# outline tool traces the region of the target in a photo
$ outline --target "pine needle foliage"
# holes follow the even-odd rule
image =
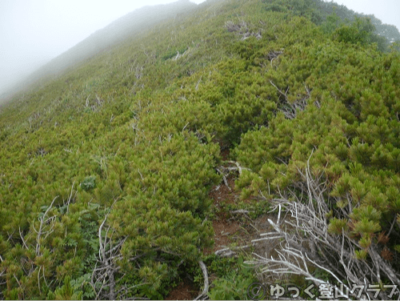
[[[212,246],[213,229],[206,217],[212,202],[209,197],[210,189],[222,180],[215,169],[222,164],[221,149],[229,148],[240,164],[246,167],[237,182],[242,189],[242,195],[273,198],[283,191],[299,191],[302,184],[298,171],[304,169],[309,159],[314,174],[322,175],[330,188],[326,195],[332,200],[329,232],[334,235],[345,231],[361,245],[355,256],[368,261],[368,248],[375,245],[396,255],[399,249],[400,177],[399,113],[400,107],[400,55],[395,50],[384,53],[370,20],[356,19],[343,23],[322,8],[319,1],[226,0],[206,2],[194,10],[176,15],[134,35],[48,80],[44,80],[28,92],[18,94],[7,104],[0,107],[0,297],[12,299],[69,299],[164,298],[170,283],[177,278],[182,261],[197,263],[205,248]],[[377,243],[377,234],[387,232],[387,242],[384,247]]]

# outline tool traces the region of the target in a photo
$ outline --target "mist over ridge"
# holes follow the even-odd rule
[[[143,33],[154,25],[167,19],[175,14],[185,13],[196,8],[196,4],[188,0],[179,0],[173,3],[150,6],[146,6],[137,9],[119,18],[103,28],[98,30],[74,46],[49,61],[48,56],[44,55],[33,63],[27,63],[28,67],[10,68],[10,77],[5,76],[3,81],[7,83],[0,92],[0,102],[7,100],[20,90],[26,90],[27,87],[32,87],[39,81],[43,83],[52,77],[60,74],[64,71],[78,65],[79,63],[91,58],[97,54],[112,48],[128,39],[133,38],[135,35]],[[373,24],[376,28],[376,32],[382,36],[386,36],[389,41],[394,41],[400,38],[400,34],[396,26],[386,24],[374,16],[357,12],[347,8],[344,4],[331,3],[327,0],[324,0],[327,6],[335,7],[336,11],[341,13],[342,17],[353,21],[355,16],[363,17],[364,16],[371,18]],[[13,74],[19,75],[19,80],[15,81]]]
[[[98,30],[71,48],[50,60],[44,55],[33,63],[29,61],[28,66],[15,69],[10,68],[11,77],[5,79],[8,84],[1,86],[3,90],[0,90],[0,100],[10,97],[21,89],[25,89],[39,80],[43,81],[46,78],[50,79],[55,76],[81,62],[92,57],[101,52],[122,42],[127,39],[133,38],[138,34],[142,34],[153,26],[177,14],[180,14],[196,8],[196,4],[188,0],[180,0],[171,3],[154,5],[147,5],[137,9],[117,19],[103,28]],[[21,79],[15,80],[14,72]]]

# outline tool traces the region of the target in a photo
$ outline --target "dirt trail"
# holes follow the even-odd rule
[[[216,215],[212,223],[214,231],[214,245],[212,249],[205,250],[203,254],[208,255],[214,253],[219,250],[227,248],[234,243],[238,246],[251,245],[251,240],[259,237],[260,232],[270,231],[267,220],[270,216],[265,215],[252,221],[248,219],[244,222],[240,219],[240,215],[234,216],[224,208],[228,205],[235,205],[239,200],[240,192],[235,191],[235,176],[231,174],[227,177],[228,187],[223,182],[219,185],[213,187],[209,195],[212,200],[216,211]],[[171,291],[165,300],[191,300],[196,297],[199,293],[194,284],[188,280],[181,282],[178,286]],[[275,245],[269,243],[261,244],[255,245],[253,251],[259,254],[265,254],[265,252],[271,252]],[[221,155],[225,161],[229,155],[229,151],[224,151]],[[208,275],[211,282],[215,277],[215,275]]]

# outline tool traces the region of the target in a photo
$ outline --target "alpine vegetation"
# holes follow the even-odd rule
[[[188,282],[193,299],[245,299],[249,297],[247,288],[254,282],[285,285],[293,283],[300,287],[308,283],[328,285],[348,299],[360,298],[353,285],[380,287],[380,292],[365,290],[362,297],[373,299],[391,299],[394,295],[391,288],[400,285],[400,169],[400,35],[395,27],[384,24],[374,17],[360,15],[334,3],[319,0],[209,0],[198,6],[182,0],[168,7],[151,22],[146,17],[130,23],[129,15],[115,23],[116,38],[91,49],[95,40],[106,39],[112,27],[90,38],[43,69],[0,107],[0,298],[12,299],[164,299]],[[271,299],[275,296],[268,290],[264,299]],[[300,298],[308,298],[301,289]]]

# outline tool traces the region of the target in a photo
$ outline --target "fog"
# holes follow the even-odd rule
[[[400,1],[398,0],[337,0],[332,1],[344,5],[355,12],[362,13],[369,15],[375,15],[376,18],[380,19],[383,23],[393,25],[395,25],[399,31],[400,29]]]
[[[98,30],[105,27],[113,21],[143,6],[172,3],[174,0],[70,0],[0,0],[0,95],[10,87],[15,84],[47,62],[63,53]],[[355,11],[367,14],[373,14],[385,23],[393,24],[400,28],[400,0],[335,0],[338,4],[343,4]],[[192,0],[190,1],[198,4],[206,0]]]
[[[89,36],[119,18],[143,6],[172,3],[177,1],[175,0],[93,0],[0,0],[0,95],[9,88],[52,59],[58,56]],[[199,4],[205,0],[192,0],[190,1]]]

